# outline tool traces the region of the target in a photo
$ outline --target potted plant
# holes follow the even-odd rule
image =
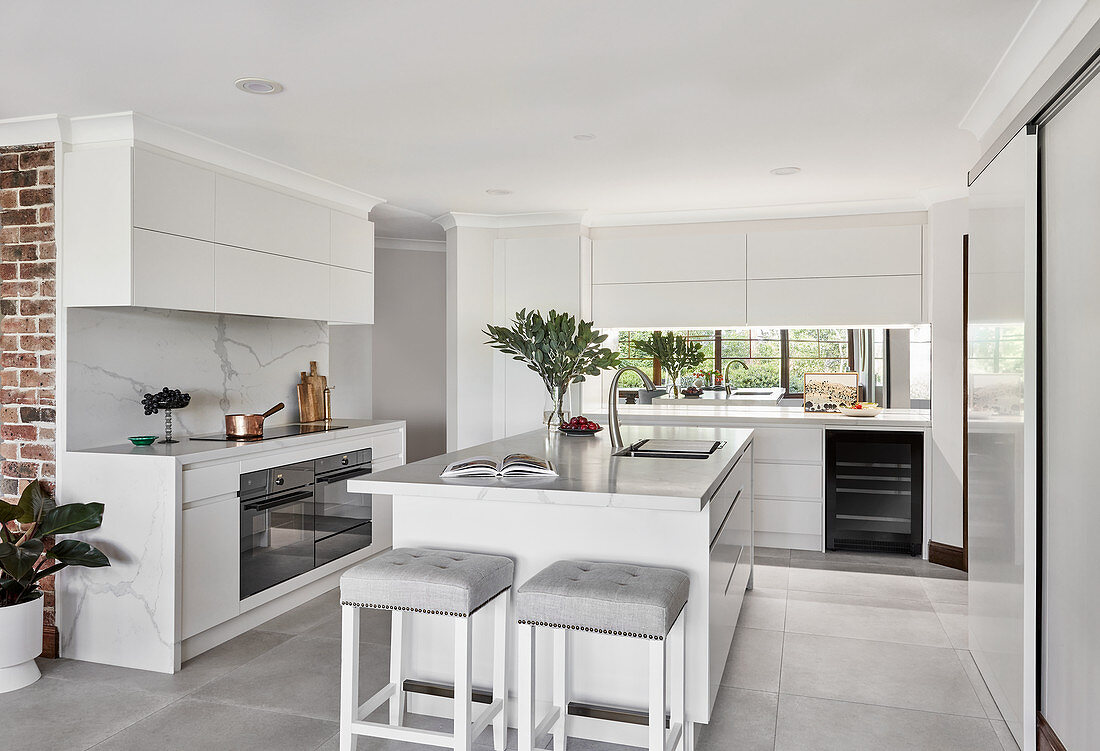
[[[705,361],[706,355],[702,344],[691,341],[681,335],[671,332],[663,333],[656,330],[648,340],[640,340],[635,345],[635,349],[645,355],[659,359],[661,366],[671,375],[674,396],[680,397],[679,381],[683,372],[696,367]]]
[[[523,309],[516,313],[510,327],[487,325],[484,332],[489,338],[488,345],[524,363],[531,370],[538,374],[546,387],[551,407],[543,412],[548,429],[567,421],[570,416],[564,405],[570,384],[582,382],[587,375],[596,376],[603,370],[619,366],[619,353],[602,346],[608,336],[594,329],[592,322],[580,320],[569,314],[552,310],[545,317],[540,312]]]
[[[45,538],[59,534],[69,534],[96,528],[102,523],[103,503],[57,505],[48,489],[36,479],[26,486],[17,505],[0,501],[0,636],[0,693],[17,689],[34,682],[41,676],[34,660],[42,651],[43,603],[40,581],[68,566],[102,567],[110,565],[106,556],[88,543],[73,539],[60,540],[47,550]]]

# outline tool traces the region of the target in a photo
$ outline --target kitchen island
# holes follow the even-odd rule
[[[623,429],[626,445],[645,438],[719,441],[724,443],[706,459],[615,456],[606,435],[572,436],[538,430],[424,460],[349,482],[349,490],[392,495],[393,547],[419,546],[508,555],[516,562],[515,586],[560,558],[612,561],[677,568],[689,573],[691,590],[685,613],[687,648],[687,722],[708,723],[752,568],[752,468],[753,430],[661,426]],[[572,687],[575,700],[569,716],[569,735],[645,746],[645,726],[591,718],[593,705],[638,710],[647,706],[646,642],[577,631],[573,641]],[[424,684],[452,684],[453,636],[448,619],[429,616],[414,617],[402,642],[411,677]],[[559,475],[555,477],[441,479],[439,474],[452,461],[483,455],[499,458],[517,451],[549,458]],[[474,684],[488,685],[491,622],[475,618]],[[540,700],[550,698],[550,630],[539,629],[536,673]],[[427,694],[409,693],[410,711],[446,716],[451,703]]]

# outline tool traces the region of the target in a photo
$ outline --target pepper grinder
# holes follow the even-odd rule
[[[325,422],[328,423],[332,421],[331,398],[331,393],[333,389],[330,387],[326,387],[323,392],[323,417]]]

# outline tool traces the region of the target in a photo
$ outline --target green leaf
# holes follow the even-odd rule
[[[18,505],[0,501],[0,525],[6,524],[17,519],[21,515],[22,511]]]
[[[21,495],[19,502],[20,515],[17,520],[21,523],[27,524],[39,521],[44,512],[53,509],[56,505],[52,496],[46,488],[37,479],[28,484]]]
[[[58,506],[45,513],[42,518],[42,523],[35,533],[39,536],[43,536],[55,534],[69,534],[92,529],[101,526],[104,508],[103,503],[74,503]]]
[[[19,546],[5,542],[0,543],[0,566],[7,575],[16,580],[24,580],[33,570],[34,565],[43,551],[44,546],[41,540],[31,539]]]
[[[47,556],[68,565],[91,567],[100,567],[109,566],[110,562],[102,552],[83,541],[71,539],[66,539],[57,543],[47,552]]]

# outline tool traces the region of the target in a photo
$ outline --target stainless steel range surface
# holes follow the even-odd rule
[[[290,424],[265,428],[262,436],[250,438],[228,438],[224,432],[190,436],[189,440],[204,441],[215,441],[229,443],[249,443],[272,439],[303,435],[309,435],[334,431],[348,428],[348,425],[340,424]]]

